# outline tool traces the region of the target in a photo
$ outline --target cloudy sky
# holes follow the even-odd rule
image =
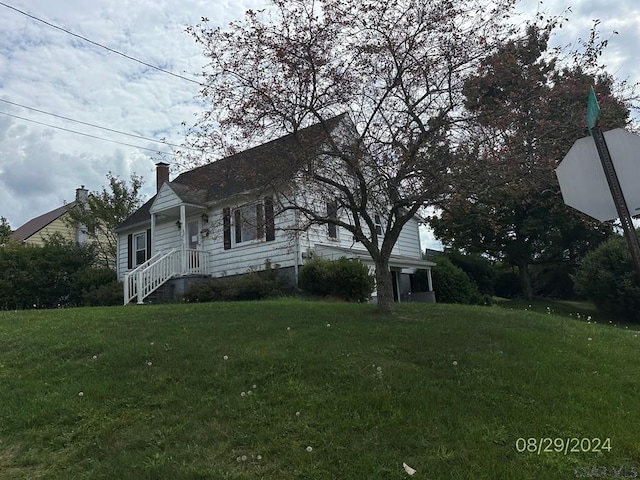
[[[246,9],[266,7],[267,0],[60,0],[1,0],[0,5],[0,216],[6,217],[14,230],[28,220],[73,200],[76,188],[84,184],[90,191],[101,190],[109,172],[126,179],[134,172],[145,179],[143,195],[147,199],[155,190],[154,151],[172,152],[161,140],[179,145],[184,139],[182,121],[191,126],[199,109],[198,84],[156,70],[103,49],[28,16],[32,16],[155,66],[195,80],[205,63],[199,47],[184,30],[204,16],[221,26],[241,17]],[[640,79],[640,7],[635,0],[548,0],[539,7],[537,0],[523,0],[518,7],[527,16],[539,9],[557,15],[571,5],[570,21],[554,41],[562,45],[587,37],[593,20],[599,19],[603,39],[611,37],[605,58],[611,72],[619,78]],[[133,137],[59,118],[64,117],[128,133]],[[59,128],[75,131],[121,143],[114,143],[69,132]],[[436,246],[425,231],[423,246]]]

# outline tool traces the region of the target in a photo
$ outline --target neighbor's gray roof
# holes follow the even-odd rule
[[[74,201],[32,219],[27,222],[11,233],[11,239],[22,242],[25,241],[62,216],[77,203]]]

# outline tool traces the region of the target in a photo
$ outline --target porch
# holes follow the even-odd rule
[[[427,260],[392,254],[389,260],[389,264],[392,281],[394,301],[399,302],[413,302],[432,303],[436,302],[431,273],[431,268],[437,264]],[[373,271],[374,267],[373,261],[367,252],[331,245],[320,244],[315,247],[315,255],[322,258],[333,259],[344,257],[358,259]],[[417,281],[416,274],[418,270],[424,270],[426,274],[426,285],[422,286],[421,282]],[[374,292],[372,301],[376,301],[376,292]]]
[[[198,276],[209,276],[209,252],[193,249],[175,248],[167,252],[159,252],[137,267],[124,275],[124,306],[135,300],[137,304],[143,304],[146,298],[171,279],[179,277]]]

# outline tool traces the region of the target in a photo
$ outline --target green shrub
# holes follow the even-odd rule
[[[482,297],[478,291],[477,287],[468,275],[460,268],[456,266],[446,257],[441,255],[434,260],[438,263],[432,269],[433,286],[437,303],[460,303],[464,304],[481,303],[486,303],[486,298]]]
[[[619,237],[613,237],[602,244],[585,256],[574,278],[575,286],[577,293],[592,301],[600,311],[609,315],[613,315],[622,320],[640,322],[640,284],[632,264],[625,238]]]
[[[267,298],[274,298],[283,295],[286,287],[285,283],[280,277],[277,269],[271,268],[268,263],[264,271],[258,271],[229,278],[213,278],[192,284],[185,296],[185,301],[192,302],[231,301],[244,300],[259,300]]]
[[[461,269],[473,280],[481,294],[494,295],[494,285],[496,278],[496,270],[488,259],[476,254],[464,254],[453,249],[445,254],[450,259],[453,264]]]
[[[43,247],[23,246],[19,244],[10,244],[0,248],[0,308],[49,308],[79,304],[81,292],[77,289],[76,278],[79,272],[90,267],[93,261],[93,251],[91,245],[80,245],[63,240],[59,235],[48,238]]]
[[[305,292],[311,295],[326,296],[335,296],[350,301],[365,301],[369,299],[375,285],[374,277],[370,273],[368,267],[358,260],[343,257],[337,260],[328,260],[319,258],[310,260],[300,269],[298,283],[300,288]]]
[[[86,296],[95,290],[100,289],[104,286],[112,284],[117,284],[117,276],[114,270],[104,268],[85,267],[74,274],[73,288],[69,298],[69,303],[73,305],[112,305],[116,303],[87,303],[86,298],[94,298],[90,295]],[[120,304],[122,304],[122,291],[120,297],[121,297]],[[113,289],[114,287],[108,287]]]
[[[84,291],[82,298],[82,304],[85,306],[114,306],[123,304],[123,283],[118,281],[111,281],[111,282],[100,285],[89,290]]]

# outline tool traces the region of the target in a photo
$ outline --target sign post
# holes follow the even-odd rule
[[[587,106],[586,121],[588,130],[594,141],[612,197],[617,212],[621,222],[624,233],[635,269],[639,280],[640,280],[640,245],[626,201],[603,133],[598,123],[599,107],[593,88],[591,88],[589,95]]]

